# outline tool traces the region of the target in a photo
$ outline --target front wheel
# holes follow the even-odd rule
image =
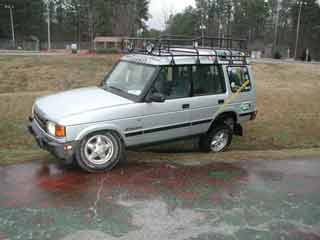
[[[120,161],[123,156],[124,148],[123,144],[120,138],[114,134],[110,132],[102,132],[98,133],[95,133],[88,136],[82,140],[76,157],[78,165],[84,170],[88,172],[102,172],[110,170],[116,166]]]
[[[199,145],[200,149],[205,152],[210,152],[210,151],[215,153],[222,152],[226,151],[229,147],[232,141],[233,133],[229,125],[223,124],[221,124],[213,128],[205,135],[200,138]]]

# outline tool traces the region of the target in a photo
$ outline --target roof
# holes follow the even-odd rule
[[[113,37],[109,36],[102,36],[100,37],[96,37],[94,40],[94,42],[103,42],[101,43],[106,42],[121,42],[126,39],[128,38],[126,37],[119,37],[111,36]]]

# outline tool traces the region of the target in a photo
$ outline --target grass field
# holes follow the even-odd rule
[[[320,149],[320,93],[320,65],[284,64],[254,64],[253,67],[256,79],[259,116],[257,120],[245,125],[245,137],[236,139],[232,147],[233,152],[252,150],[310,149]],[[103,77],[116,61],[118,56],[101,57],[49,56],[36,56],[28,57],[0,56],[0,114],[1,118],[0,127],[0,164],[18,160],[25,160],[43,158],[43,153],[34,147],[34,141],[25,131],[26,120],[30,113],[32,105],[36,97],[63,90],[99,84]],[[182,142],[151,149],[163,152],[174,152],[178,145],[181,150],[190,151],[194,150],[192,142]]]

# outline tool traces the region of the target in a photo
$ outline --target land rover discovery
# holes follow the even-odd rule
[[[125,149],[143,145],[154,144],[183,138],[199,136],[199,149],[206,152],[219,152],[227,150],[231,143],[234,134],[243,135],[241,124],[256,118],[256,98],[255,83],[251,67],[244,52],[224,48],[173,46],[157,46],[153,45],[141,50],[133,49],[119,61],[105,78],[101,86],[77,89],[55,94],[37,99],[33,107],[30,119],[29,131],[33,134],[39,146],[49,151],[59,158],[71,162],[75,161],[83,170],[90,172],[98,172],[110,170],[118,164],[125,156]]]

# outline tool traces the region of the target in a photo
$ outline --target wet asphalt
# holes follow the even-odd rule
[[[68,168],[58,164],[31,163],[0,168],[0,240],[8,239],[71,240],[98,240],[102,239],[139,240],[147,239],[158,240],[170,239],[184,240],[239,239],[243,240],[258,239],[306,239],[311,240],[320,238],[320,159],[311,159],[307,160],[253,161],[241,161],[233,163],[212,163],[207,165],[185,166],[172,163],[128,163],[106,174],[87,174],[77,169]]]

